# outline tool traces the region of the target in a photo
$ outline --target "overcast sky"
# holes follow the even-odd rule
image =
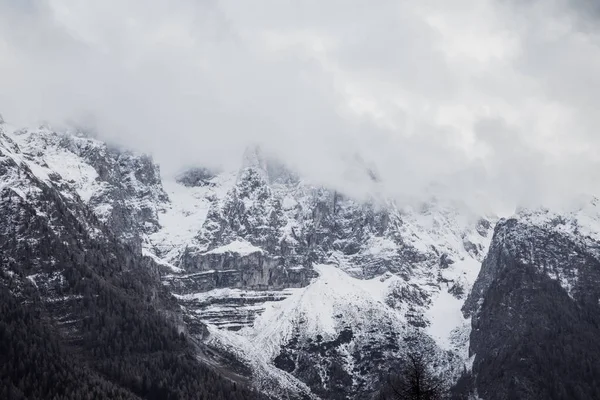
[[[375,169],[381,179],[380,190],[401,200],[421,197],[427,192],[481,206],[549,204],[571,200],[581,193],[599,193],[600,101],[600,3],[593,0],[342,0],[168,0],[0,0],[0,113],[15,124],[28,125],[44,120],[55,123],[71,120],[95,127],[104,138],[152,153],[168,174],[185,165],[232,166],[248,143],[260,143],[309,178],[358,195],[373,190],[362,165]]]

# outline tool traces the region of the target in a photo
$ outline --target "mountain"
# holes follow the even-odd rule
[[[172,203],[159,218],[162,230],[149,236],[148,252],[177,269],[162,278],[186,310],[188,326],[209,322],[206,344],[226,352],[249,367],[259,387],[278,396],[291,392],[322,398],[359,398],[376,393],[381,384],[381,378],[407,351],[406,339],[418,336],[420,345],[434,352],[439,369],[451,379],[456,379],[466,360],[469,325],[460,312],[460,307],[474,280],[491,235],[492,223],[488,219],[464,215],[431,201],[418,210],[401,209],[390,202],[357,202],[331,190],[304,182],[277,162],[266,158],[256,149],[249,149],[239,171],[213,175],[197,171],[178,177],[185,186],[169,183],[167,192]]]
[[[473,315],[470,351],[474,358],[473,369],[473,385],[481,397],[487,399],[589,399],[600,398],[600,386],[597,379],[600,373],[600,346],[597,340],[600,329],[600,241],[600,216],[597,199],[592,199],[577,211],[558,214],[547,210],[524,210],[513,218],[500,220],[496,227],[491,246],[473,290],[464,306],[465,315]]]
[[[186,335],[176,301],[161,285],[159,267],[151,258],[143,256],[135,235],[118,224],[112,224],[114,215],[92,207],[94,196],[89,196],[87,204],[77,190],[86,195],[84,182],[65,178],[50,166],[53,161],[85,178],[90,170],[82,170],[68,158],[59,159],[53,151],[82,143],[79,139],[58,136],[44,129],[33,134],[23,131],[15,133],[0,124],[0,266],[0,294],[2,298],[2,312],[0,316],[0,332],[3,362],[0,377],[3,398],[26,399],[116,398],[125,399],[152,398],[187,399],[191,398],[248,399],[261,398],[258,394],[224,378],[198,359],[202,346]],[[133,164],[142,168],[144,164]]]
[[[462,205],[428,197],[418,206],[405,206],[380,196],[376,171],[358,163],[375,188],[371,199],[353,199],[333,189],[311,183],[253,146],[242,156],[239,170],[217,172],[199,165],[171,178],[162,177],[151,157],[114,147],[80,132],[54,132],[51,128],[17,129],[4,123],[1,127],[2,174],[1,243],[3,297],[20,310],[14,320],[24,320],[50,344],[53,361],[75,356],[80,369],[64,370],[67,377],[84,370],[87,388],[97,387],[109,394],[149,398],[153,383],[161,387],[158,398],[188,398],[189,393],[202,393],[207,398],[259,398],[260,394],[273,398],[332,399],[372,399],[410,352],[425,352],[434,371],[443,378],[455,398],[507,399],[512,398],[597,398],[598,349],[594,339],[599,328],[598,295],[600,220],[596,199],[591,198],[572,210],[521,210],[509,219],[475,214]],[[19,390],[16,378],[9,378],[9,382]]]

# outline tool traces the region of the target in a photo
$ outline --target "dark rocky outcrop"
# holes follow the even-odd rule
[[[225,253],[223,254],[209,254],[199,257],[193,268],[185,270],[192,272],[181,275],[171,275],[164,280],[170,283],[176,292],[180,292],[177,288],[183,288],[182,292],[192,292],[206,291],[218,288],[234,288],[254,290],[278,290],[289,288],[305,286],[314,273],[304,268],[289,268],[279,265],[277,261],[265,255],[259,254],[245,255],[241,256],[234,253]]]
[[[177,182],[185,186],[191,187],[214,186],[214,182],[210,181],[217,175],[214,172],[207,168],[199,167],[194,167],[196,168],[191,168],[178,175],[176,179]]]
[[[485,400],[524,399],[600,399],[600,345],[597,339],[600,334],[600,263],[595,254],[595,243],[565,228],[566,220],[558,224],[532,222],[523,218],[500,221],[496,227],[491,246],[473,290],[465,304],[464,312],[472,316],[472,330],[469,349],[474,358],[471,389]]]

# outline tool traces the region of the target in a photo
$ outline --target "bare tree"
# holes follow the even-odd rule
[[[383,390],[381,398],[387,400],[440,400],[444,398],[445,388],[444,382],[430,368],[425,357],[422,353],[409,353],[405,362],[398,374],[390,375],[387,385]]]

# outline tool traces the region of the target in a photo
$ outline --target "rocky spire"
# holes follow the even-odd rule
[[[255,170],[269,183],[293,183],[298,181],[298,178],[296,174],[279,160],[266,154],[259,145],[255,144],[247,147],[244,153],[241,171],[243,171],[248,168],[251,168]]]

